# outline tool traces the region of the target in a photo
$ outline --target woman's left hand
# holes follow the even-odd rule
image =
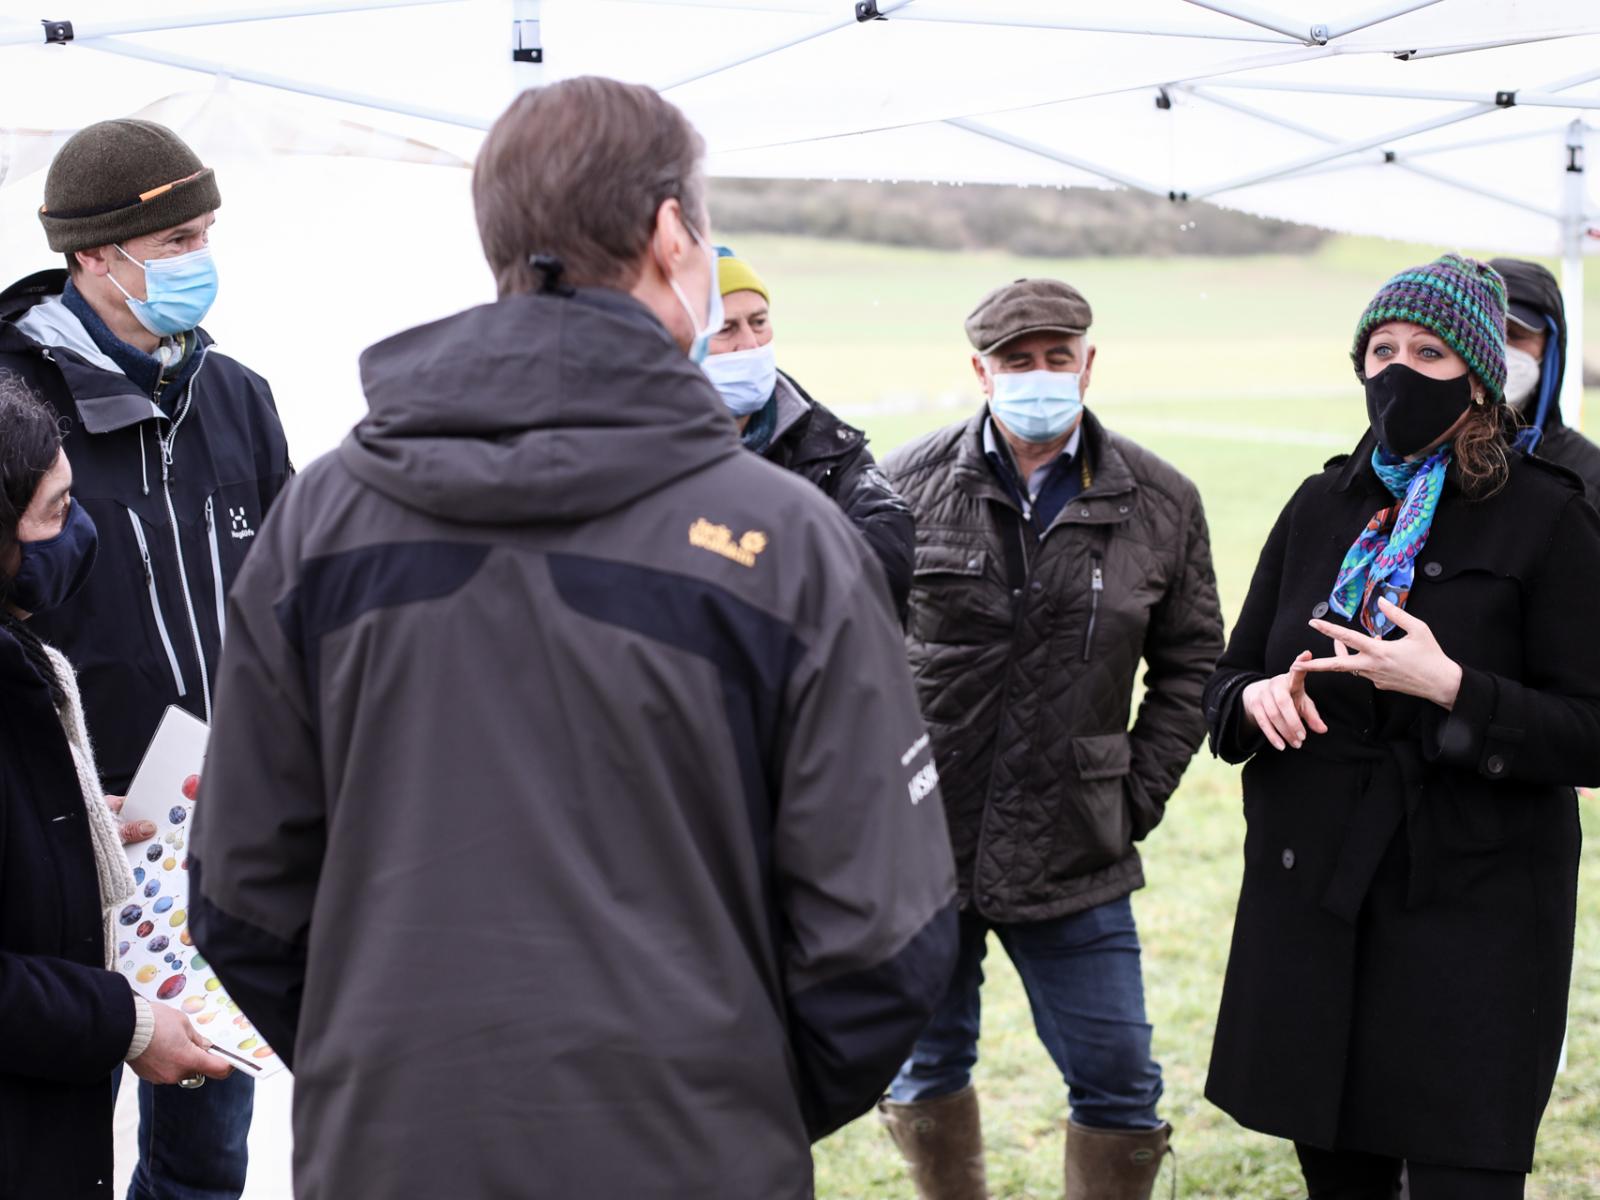
[[[147,820],[142,821],[118,822],[121,839],[125,846],[146,840],[154,836],[157,831],[154,823]],[[115,814],[120,814],[125,802],[125,797],[107,794],[105,798],[108,808]]]
[[[1334,657],[1297,661],[1290,670],[1308,673],[1335,672],[1350,674],[1369,680],[1377,689],[1425,698],[1448,711],[1452,709],[1461,686],[1462,668],[1445,654],[1426,623],[1385,599],[1378,599],[1380,610],[1407,636],[1390,642],[1321,620],[1310,620],[1311,627],[1334,641]]]

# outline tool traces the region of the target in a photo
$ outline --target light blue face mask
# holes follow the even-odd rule
[[[143,327],[155,336],[167,337],[193,330],[205,316],[214,302],[218,289],[217,270],[209,246],[177,257],[138,261],[118,245],[116,249],[145,271],[147,299],[141,301],[134,297],[112,276],[107,277],[123,293],[130,309]]]
[[[994,388],[989,407],[1007,429],[1028,442],[1046,443],[1059,437],[1070,429],[1082,410],[1079,374],[1046,370],[1023,372],[992,372],[990,376]]]
[[[723,301],[719,285],[715,251],[705,243],[690,226],[691,236],[707,255],[709,272],[709,297],[707,303],[706,325],[702,328],[694,312],[676,279],[669,275],[668,282],[689,318],[695,333],[688,355],[691,362],[701,366],[707,357],[711,338],[719,332],[725,320]]]
[[[760,410],[772,396],[775,387],[777,371],[773,344],[769,341],[766,345],[747,350],[711,355],[700,366],[716,387],[731,414],[736,418],[748,416]]]

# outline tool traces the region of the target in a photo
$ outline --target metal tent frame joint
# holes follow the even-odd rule
[[[44,32],[44,43],[54,45],[65,45],[73,40],[75,36],[72,21],[54,21],[46,19],[41,21]]]
[[[1495,93],[1494,103],[1499,108],[1511,108],[1516,106],[1518,93],[1514,90],[1500,90]]]
[[[880,12],[877,0],[859,0],[854,6],[855,18],[858,23],[864,23],[868,21],[886,19],[884,15]]]

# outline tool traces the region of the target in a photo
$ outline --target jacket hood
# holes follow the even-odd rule
[[[1503,276],[1506,284],[1508,305],[1529,308],[1555,322],[1556,332],[1552,343],[1556,356],[1553,368],[1557,383],[1544,424],[1545,428],[1563,424],[1560,403],[1560,384],[1566,365],[1567,343],[1567,326],[1562,295],[1558,281],[1551,272],[1538,263],[1514,258],[1494,258],[1488,264]],[[1551,352],[1547,346],[1546,359]]]
[[[366,350],[360,368],[370,411],[339,448],[342,461],[357,478],[403,505],[456,521],[487,524],[585,520],[617,509],[723,457],[742,453],[733,422],[709,378],[683,354],[654,315],[629,295],[608,289],[586,288],[569,295],[518,295],[401,333]]]
[[[16,282],[0,294],[0,320],[7,321],[33,345],[49,349],[67,349],[95,368],[121,374],[122,370],[95,342],[79,318],[65,305],[62,296],[67,277],[66,270],[55,269],[37,273]]]

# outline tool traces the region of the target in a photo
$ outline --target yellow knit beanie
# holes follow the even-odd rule
[[[723,296],[738,291],[747,290],[759,293],[770,305],[771,297],[767,287],[751,266],[745,261],[735,256],[731,249],[725,246],[717,246],[716,250],[720,291]]]

